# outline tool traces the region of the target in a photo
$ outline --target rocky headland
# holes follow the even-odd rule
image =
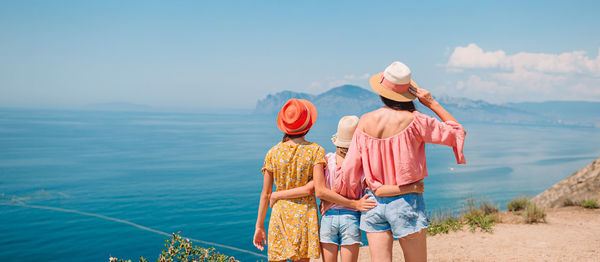
[[[600,157],[587,166],[577,171],[570,176],[554,185],[545,191],[533,198],[532,202],[542,207],[550,207],[550,208],[575,205],[587,200],[595,200],[600,202]]]

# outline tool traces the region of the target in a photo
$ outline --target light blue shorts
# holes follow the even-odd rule
[[[375,199],[378,205],[373,209],[361,212],[360,225],[360,229],[366,232],[378,232],[390,230],[394,238],[401,238],[410,234],[418,232],[423,229],[428,227],[429,223],[423,197],[421,193],[413,193],[390,197],[376,197],[372,191],[366,189],[366,194],[369,195],[368,199]]]
[[[362,244],[362,239],[359,227],[360,212],[346,209],[328,209],[321,219],[320,234],[320,242],[325,243],[331,243],[339,245],[343,245]]]

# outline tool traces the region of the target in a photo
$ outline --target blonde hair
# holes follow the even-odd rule
[[[337,147],[337,149],[336,154],[342,157],[343,158],[345,158],[346,154],[347,154],[348,148],[342,147]]]

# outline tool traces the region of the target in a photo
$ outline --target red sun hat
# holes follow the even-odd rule
[[[277,125],[280,130],[289,135],[296,135],[301,134],[309,130],[315,122],[317,118],[317,111],[315,106],[307,100],[303,99],[289,99],[279,112],[277,119]]]

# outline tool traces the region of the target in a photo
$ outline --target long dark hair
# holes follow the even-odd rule
[[[282,142],[284,142],[288,141],[292,139],[299,138],[304,136],[310,131],[308,130],[305,132],[300,134],[294,135],[284,134],[282,140]]]
[[[386,106],[391,108],[395,110],[405,110],[411,112],[417,111],[416,110],[415,106],[412,101],[406,102],[402,102],[391,100],[382,96],[380,96],[380,97],[382,101]]]

